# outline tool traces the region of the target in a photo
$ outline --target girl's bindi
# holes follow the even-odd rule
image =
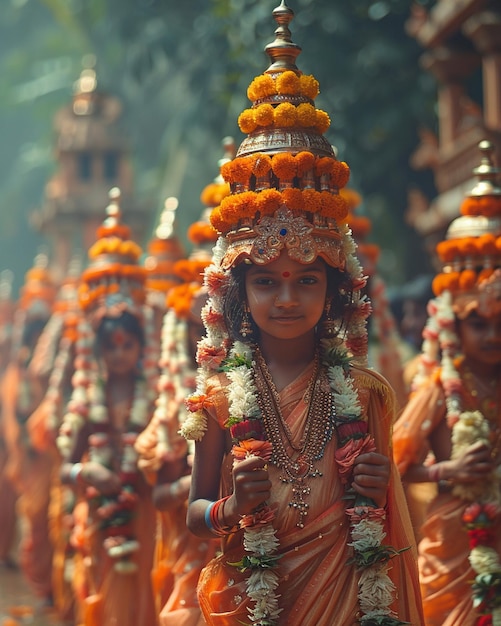
[[[289,278],[291,275],[289,271],[285,271],[282,273],[282,277],[285,278]]]
[[[127,337],[126,332],[121,328],[117,328],[112,334],[112,340],[116,346],[122,346],[126,341]]]

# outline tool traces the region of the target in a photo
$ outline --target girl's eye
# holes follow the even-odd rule
[[[318,282],[317,278],[312,276],[310,277],[306,276],[308,277],[303,277],[300,281],[301,285],[302,284],[310,285],[315,284]]]

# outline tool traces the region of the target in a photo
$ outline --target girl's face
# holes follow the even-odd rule
[[[482,365],[493,366],[501,365],[501,315],[490,317],[485,317],[473,311],[467,318],[458,321],[458,334],[461,344],[461,350],[467,359]]]
[[[137,336],[125,330],[119,326],[109,334],[106,340],[101,347],[101,354],[109,375],[122,376],[134,373],[136,369],[141,356],[142,348],[141,343]]]
[[[276,261],[263,266],[252,265],[246,273],[245,284],[248,304],[252,316],[261,333],[263,339],[267,336],[277,339],[295,339],[301,337],[314,329],[323,314],[327,288],[327,277],[325,264],[320,258],[307,265],[301,264],[289,258],[285,250]]]

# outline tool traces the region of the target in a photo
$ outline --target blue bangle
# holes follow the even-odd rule
[[[70,481],[72,484],[76,484],[81,473],[83,468],[83,464],[79,462],[72,465],[71,469],[69,473],[69,477]]]
[[[212,523],[211,518],[211,511],[215,504],[215,502],[211,502],[207,507],[205,511],[204,517],[206,526],[211,532],[215,532],[215,529]]]

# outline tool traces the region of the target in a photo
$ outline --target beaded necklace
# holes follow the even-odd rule
[[[299,444],[294,444],[291,432],[281,412],[279,395],[265,361],[257,345],[253,350],[255,359],[254,378],[257,391],[257,401],[260,408],[263,424],[268,438],[272,445],[273,452],[270,461],[283,472],[279,478],[281,482],[292,486],[292,498],[288,505],[298,511],[298,520],[296,525],[300,528],[304,527],[304,519],[308,514],[309,506],[305,499],[312,491],[306,480],[322,476],[322,472],[317,469],[314,464],[323,457],[325,448],[333,433],[333,405],[326,374],[320,370],[319,358],[316,354],[313,374],[305,394],[308,398],[308,410],[306,418],[304,434]],[[293,455],[289,455],[285,441],[293,451]]]

